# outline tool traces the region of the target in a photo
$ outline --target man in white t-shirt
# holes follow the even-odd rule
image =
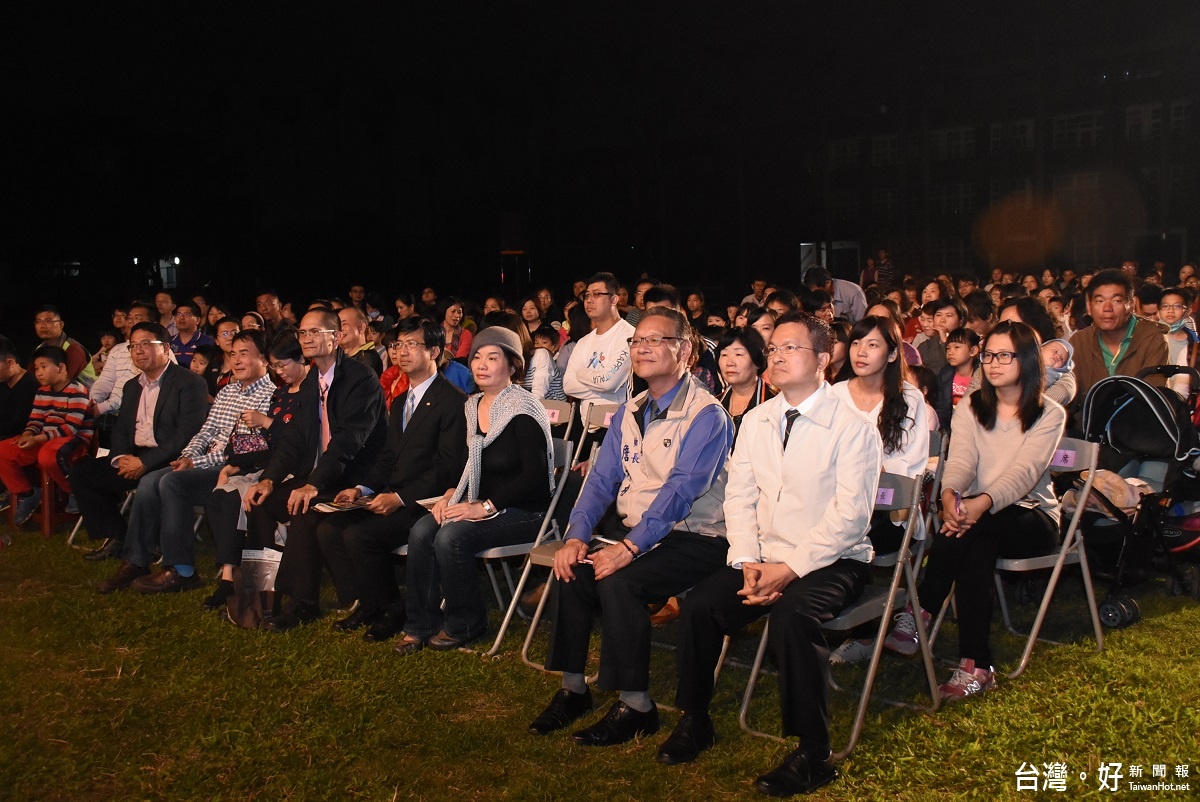
[[[579,341],[572,353],[563,377],[563,389],[566,394],[579,400],[581,418],[588,413],[589,402],[620,404],[627,400],[631,372],[628,341],[635,331],[634,327],[620,317],[617,298],[618,284],[616,277],[610,273],[598,273],[590,278],[583,299],[585,311],[593,325],[593,330]]]

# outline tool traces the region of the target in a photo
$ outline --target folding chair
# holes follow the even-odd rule
[[[532,542],[492,548],[478,552],[476,556],[484,560],[499,607],[505,607],[497,579],[491,561],[526,555],[525,565],[519,581],[514,585],[511,571],[507,563],[503,563],[503,569],[511,598],[495,641],[487,654],[492,657],[499,652],[501,643],[509,625],[517,610],[521,593],[534,564],[528,555],[544,542],[551,538],[555,541],[562,541],[554,514],[564,487],[574,446],[572,442],[554,438],[552,442],[554,454],[554,467],[556,472],[555,489],[537,535]]]
[[[553,432],[553,427],[566,425],[559,439],[570,442],[575,420],[576,403],[545,399],[540,399],[542,405],[546,412]]]
[[[940,431],[931,431],[929,437],[929,461],[926,468],[925,479],[929,489],[928,496],[929,502],[925,517],[925,527],[926,539],[938,530],[937,521],[937,501],[940,496],[942,480],[945,469],[948,449],[949,435],[943,435]]]
[[[859,740],[880,662],[891,614],[909,600],[918,605],[915,575],[909,556],[916,524],[920,520],[919,493],[923,477],[910,478],[883,472],[873,511],[909,510],[908,520],[900,548],[896,553],[875,557],[872,566],[892,568],[891,580],[886,591],[881,587],[868,585],[860,598],[842,611],[836,618],[822,624],[823,629],[834,631],[847,631],[877,618],[880,623],[848,744],[833,755],[834,760],[841,761],[849,755]],[[784,739],[752,728],[748,719],[749,708],[766,652],[770,623],[768,618],[761,637],[739,713],[739,726],[751,735],[779,741]],[[918,636],[932,703],[930,710],[936,710],[940,703],[929,644],[923,623],[918,619]],[[899,587],[902,576],[907,587],[907,595]]]
[[[131,490],[126,493],[120,509],[120,514],[123,515],[127,513],[133,501],[136,490]],[[67,547],[73,546],[74,540],[78,532],[82,525],[82,516],[80,515],[76,521],[74,526],[66,542]]]
[[[580,462],[589,434],[593,431],[602,429],[606,430],[610,427],[613,415],[620,405],[617,404],[598,402],[584,402],[582,417],[584,422],[576,452],[571,463],[572,468],[576,467]]]
[[[1098,460],[1099,444],[1065,437],[1060,441],[1051,465],[1051,472],[1056,474],[1086,471],[1086,478],[1077,496],[1077,505],[1058,551],[1045,556],[1019,559],[997,559],[994,580],[998,600],[1005,626],[1015,635],[1026,636],[1012,625],[999,571],[1018,572],[1040,571],[1052,567],[1052,572],[1030,632],[1018,667],[1006,676],[1013,678],[1020,676],[1027,667],[1064,565],[1079,564],[1097,643],[1096,652],[1103,650],[1103,633],[1079,524],[1091,493]],[[1042,639],[1045,642],[1060,645],[1056,642]]]

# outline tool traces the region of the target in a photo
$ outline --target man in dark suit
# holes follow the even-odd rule
[[[317,527],[317,536],[343,603],[359,600],[359,608],[333,627],[340,631],[352,631],[367,625],[366,640],[374,643],[389,640],[403,628],[405,613],[390,553],[407,542],[410,527],[428,512],[416,502],[438,494],[458,482],[467,457],[463,393],[438,373],[437,363],[446,342],[443,327],[414,317],[401,321],[397,330],[397,365],[409,377],[409,389],[392,402],[386,448],[360,485],[340,491],[334,501],[347,504],[367,495],[371,498],[365,509],[325,515]]]
[[[334,489],[362,481],[386,444],[387,430],[383,392],[377,375],[368,367],[350,358],[337,346],[339,318],[332,310],[320,308],[306,312],[298,332],[302,353],[313,364],[300,389],[300,410],[287,426],[259,482],[248,490],[245,497],[249,532],[264,543],[263,533],[273,531],[277,523],[289,522],[287,542],[276,579],[276,590],[292,598],[290,608],[273,618],[268,628],[283,632],[320,616],[319,596],[322,559],[315,531],[321,515],[309,507],[320,494],[332,499]]]
[[[126,525],[120,509],[125,493],[136,488],[146,475],[166,466],[175,459],[204,423],[208,411],[207,386],[204,379],[173,362],[166,330],[159,323],[141,322],[132,328],[128,345],[134,364],[142,373],[126,382],[122,404],[112,436],[112,448],[107,456],[81,462],[73,468],[71,481],[87,531],[92,539],[105,538],[105,543],[84,558],[98,560],[122,554]],[[101,585],[100,592],[109,592],[128,585],[149,570],[123,563],[116,576]]]

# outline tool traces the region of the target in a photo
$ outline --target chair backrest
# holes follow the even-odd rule
[[[935,430],[929,432],[929,458],[941,457],[942,453],[942,446],[943,436],[941,432]]]
[[[1099,454],[1099,444],[1071,437],[1063,437],[1056,448],[1050,467],[1051,473],[1072,473],[1086,470],[1090,472],[1095,472]]]
[[[539,399],[542,405],[546,411],[550,424],[553,425],[565,424],[570,426],[574,414],[575,404],[562,401],[546,399]]]
[[[613,415],[616,411],[619,405],[611,403],[593,402],[587,408],[587,418],[586,423],[589,429],[600,428],[609,428],[612,424]]]
[[[554,466],[557,471],[568,467],[574,450],[574,444],[570,441],[554,438],[552,443],[554,458]]]
[[[892,473],[882,472],[873,508],[875,512],[906,510],[913,506],[916,500],[919,478],[915,479]]]

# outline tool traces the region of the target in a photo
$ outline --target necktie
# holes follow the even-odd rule
[[[323,378],[319,378],[320,398],[320,409],[322,453],[327,450],[331,437],[327,406],[327,401],[328,387]]]
[[[416,404],[416,395],[410,390],[405,404],[402,422],[402,431],[406,431],[407,426],[415,412]]]
[[[786,423],[783,438],[783,447],[785,451],[788,442],[794,421],[801,415],[797,409],[790,409],[785,414]]]

